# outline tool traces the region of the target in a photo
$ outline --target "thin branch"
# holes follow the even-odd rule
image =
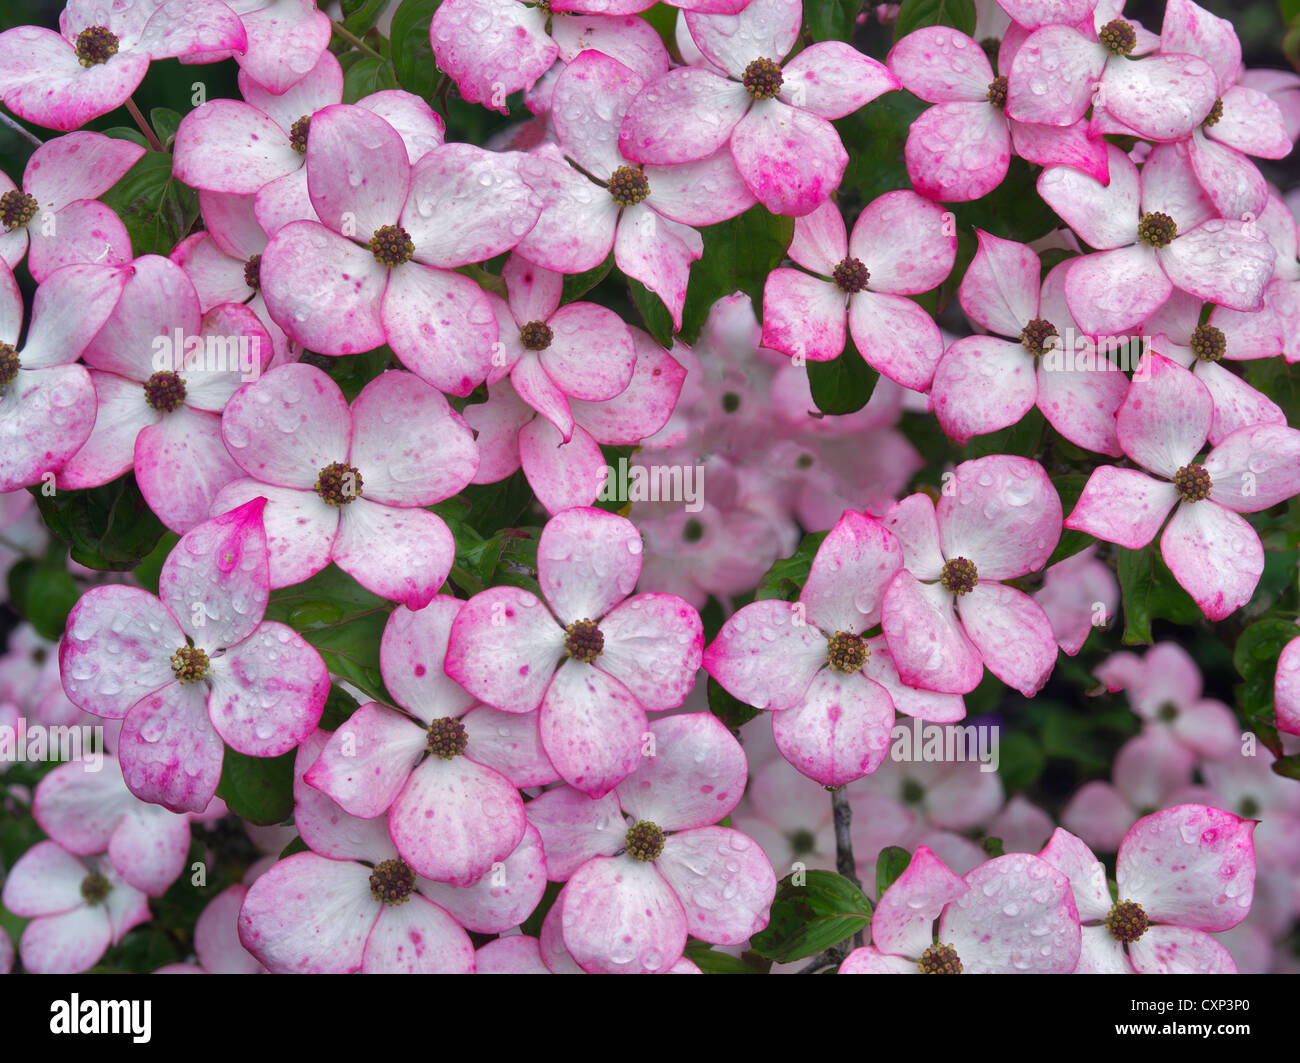
[[[37,147],[42,146],[43,141],[37,137],[18,122],[2,112],[0,112],[0,123],[6,126]]]
[[[843,787],[831,788],[831,795],[836,847],[836,861],[837,871],[861,890],[862,884],[857,875],[851,836],[852,811]],[[854,934],[853,941],[855,948],[862,948],[865,943],[863,932],[859,931]]]
[[[380,58],[384,58],[379,52],[367,45],[358,37],[338,22],[331,21],[333,31],[342,39],[369,56]]]
[[[132,98],[128,96],[125,105],[147,140],[152,150],[160,152],[164,150],[157,136]]]

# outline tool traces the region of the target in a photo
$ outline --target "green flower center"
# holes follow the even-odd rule
[[[859,259],[852,257],[847,257],[836,266],[832,273],[832,280],[842,291],[851,294],[863,291],[867,288],[870,276],[868,269]]]
[[[1168,214],[1161,212],[1150,212],[1142,217],[1139,223],[1138,232],[1138,239],[1156,248],[1162,248],[1168,246],[1177,236],[1177,227],[1173,218]]]
[[[1008,94],[1008,76],[999,76],[989,84],[986,98],[988,102],[998,110],[1005,110]]]
[[[434,719],[427,729],[427,748],[430,753],[444,760],[450,760],[464,753],[468,743],[468,735],[465,727],[459,719],[449,718]]]
[[[1131,944],[1140,939],[1149,927],[1149,920],[1142,907],[1136,901],[1122,900],[1115,904],[1105,918],[1105,926],[1115,939],[1125,944]]]
[[[1179,717],[1179,711],[1177,707],[1170,703],[1165,703],[1158,710],[1157,717],[1160,722],[1167,723],[1173,723]]]
[[[521,342],[525,349],[532,351],[540,351],[548,348],[552,342],[554,337],[553,330],[544,322],[535,320],[529,322],[522,326],[520,333]]]
[[[371,238],[368,245],[377,261],[389,267],[395,267],[410,260],[414,252],[414,243],[407,231],[399,225],[391,225],[379,228]]]
[[[1223,99],[1218,97],[1201,125],[1205,128],[1213,127],[1222,117],[1224,112]]]
[[[305,154],[311,119],[311,115],[303,115],[292,124],[290,132],[290,142],[292,149],[301,154]]]
[[[362,495],[363,481],[361,474],[355,467],[343,462],[334,462],[320,470],[314,489],[326,504],[334,506],[348,505]]]
[[[1206,323],[1198,326],[1193,333],[1190,345],[1199,360],[1206,362],[1218,362],[1226,355],[1226,335],[1219,327]]]
[[[383,861],[375,866],[369,880],[370,891],[375,900],[389,906],[395,906],[404,903],[415,889],[416,873],[405,861],[399,857]]]
[[[957,557],[946,562],[941,573],[940,582],[945,589],[958,596],[968,593],[978,585],[977,569],[973,562],[963,557]]]
[[[848,674],[859,671],[869,655],[869,650],[860,634],[846,631],[838,631],[828,640],[827,663],[832,670]]]
[[[171,657],[170,662],[174,675],[182,683],[192,683],[200,681],[207,675],[209,668],[209,659],[204,650],[189,645],[180,647]]]
[[[643,820],[638,822],[629,829],[625,838],[625,847],[627,855],[639,861],[648,862],[657,859],[663,851],[665,836],[663,830],[652,822]]]
[[[740,408],[741,400],[740,395],[733,391],[727,391],[721,396],[720,403],[721,407],[726,414],[733,414]]]
[[[111,891],[112,887],[108,879],[99,872],[91,872],[83,880],[80,887],[80,894],[88,905],[94,906],[104,902]]]
[[[695,518],[690,518],[684,524],[681,538],[684,542],[693,543],[701,541],[704,535],[704,526],[702,522]]]
[[[0,222],[8,232],[30,223],[37,211],[39,203],[35,198],[19,189],[6,191],[0,198]]]
[[[603,652],[604,638],[596,622],[587,617],[573,622],[565,628],[565,651],[567,656],[586,663],[592,663]]]
[[[1261,810],[1261,806],[1255,798],[1248,796],[1241,801],[1239,815],[1244,818],[1253,818],[1257,816]]]
[[[809,854],[815,851],[816,841],[814,834],[809,830],[802,828],[794,831],[788,835],[788,841],[793,855],[797,857]]]
[[[757,58],[748,64],[742,76],[742,84],[755,100],[765,100],[777,96],[783,84],[783,78],[780,66],[776,61],[765,58]]]
[[[1106,24],[1098,33],[1099,42],[1112,54],[1116,56],[1126,56],[1131,53],[1137,42],[1136,32],[1132,25],[1125,20],[1117,18]]]
[[[154,372],[144,385],[145,397],[149,406],[162,413],[172,412],[181,406],[186,396],[186,387],[183,381],[175,372],[169,371]]]
[[[254,291],[260,291],[260,274],[261,254],[254,254],[246,263],[244,269],[244,280],[246,285]]]
[[[914,779],[908,778],[903,781],[900,797],[905,804],[918,805],[925,799],[925,788]]]
[[[648,179],[641,169],[625,165],[618,168],[609,179],[607,188],[612,199],[621,207],[631,207],[645,200],[649,193]]]
[[[934,944],[927,948],[920,959],[918,966],[920,972],[924,974],[962,974],[963,967],[954,947],[949,944]]]
[[[18,356],[14,347],[6,343],[0,343],[0,395],[4,394],[10,384],[14,381],[21,366]]]
[[[119,38],[104,26],[94,26],[83,30],[78,36],[75,47],[78,62],[84,67],[88,68],[105,62],[118,52]]]
[[[1041,318],[1037,318],[1027,323],[1019,338],[1021,343],[1032,356],[1039,357],[1047,351],[1047,341],[1052,337],[1059,337],[1058,329],[1049,321]]]
[[[1173,484],[1180,497],[1186,502],[1198,502],[1208,497],[1212,486],[1211,477],[1201,464],[1192,464],[1179,469],[1173,477]]]

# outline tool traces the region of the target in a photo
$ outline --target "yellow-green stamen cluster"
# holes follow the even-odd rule
[[[583,618],[568,625],[565,629],[565,651],[567,656],[586,663],[590,663],[600,656],[604,647],[604,636],[594,620]]]
[[[643,201],[649,195],[648,179],[641,169],[629,166],[620,166],[611,176],[608,183],[608,190],[611,197],[620,207],[631,207]]]
[[[1161,212],[1149,212],[1141,218],[1138,228],[1138,239],[1154,248],[1162,248],[1167,246],[1177,237],[1177,227],[1173,218],[1168,214]]]
[[[625,847],[627,855],[638,861],[648,862],[657,859],[663,851],[665,835],[662,829],[652,822],[643,820],[638,822],[629,829],[625,838]]]
[[[18,356],[14,347],[6,343],[0,343],[0,395],[4,394],[10,384],[14,381],[21,366]]]
[[[1142,938],[1149,926],[1149,920],[1143,908],[1136,902],[1129,900],[1121,900],[1115,904],[1105,918],[1105,926],[1115,939],[1125,944],[1131,944]]]
[[[968,559],[959,556],[946,562],[941,572],[940,581],[945,589],[958,596],[968,593],[976,587],[978,583],[977,569],[974,563]]]
[[[290,143],[293,150],[300,154],[305,154],[311,119],[311,115],[303,115],[292,124],[290,131]]]
[[[369,885],[372,896],[375,900],[389,906],[395,906],[404,903],[415,889],[416,873],[405,861],[399,857],[386,860],[376,865],[369,879]]]
[[[38,202],[34,197],[18,189],[12,189],[0,196],[0,222],[7,231],[12,231],[29,223],[37,212]]]
[[[851,294],[863,291],[867,288],[870,277],[868,269],[859,259],[849,256],[836,265],[832,273],[832,280],[842,291]]]
[[[1052,337],[1059,337],[1058,329],[1049,321],[1041,318],[1037,318],[1027,323],[1019,338],[1021,343],[1030,354],[1036,357],[1043,355],[1047,349],[1048,340]]]
[[[355,467],[343,462],[334,462],[320,470],[314,489],[326,504],[335,506],[348,505],[362,494],[363,482],[360,472]]]
[[[999,76],[989,84],[986,98],[988,102],[998,110],[1005,110],[1008,96],[1008,76]]]
[[[105,62],[118,52],[119,38],[104,26],[94,26],[83,30],[78,36],[75,47],[78,62],[84,67],[88,68]]]
[[[1226,334],[1216,326],[1207,323],[1197,327],[1193,333],[1190,345],[1199,360],[1209,362],[1218,362],[1226,355]]]
[[[742,76],[742,84],[755,100],[770,99],[778,95],[783,83],[783,78],[780,66],[776,61],[765,58],[757,58],[748,64]]]
[[[1201,464],[1192,464],[1181,468],[1174,474],[1173,484],[1180,497],[1186,502],[1198,502],[1208,497],[1212,486],[1211,477]]]
[[[828,640],[827,664],[834,671],[849,674],[859,671],[869,655],[869,651],[861,635],[846,631],[838,631]]]
[[[95,906],[105,901],[112,888],[108,879],[99,872],[92,872],[83,879],[80,888],[80,892],[83,899],[89,906]]]
[[[1112,54],[1116,56],[1126,56],[1130,54],[1138,42],[1136,32],[1131,24],[1124,20],[1117,18],[1106,24],[1098,33],[1099,42]]]
[[[260,274],[261,254],[254,254],[246,263],[244,269],[244,280],[246,285],[251,289],[255,291],[260,290]]]
[[[182,683],[192,683],[200,681],[207,675],[210,665],[208,655],[200,648],[186,645],[180,648],[169,659],[175,677]]]
[[[169,371],[154,372],[144,386],[146,401],[151,408],[163,413],[173,412],[181,406],[186,396],[186,387],[184,382],[175,372]]]
[[[921,957],[918,966],[920,973],[927,974],[962,974],[963,967],[954,947],[949,944],[934,944],[927,948]]]
[[[545,322],[534,320],[523,325],[520,331],[521,342],[525,349],[533,351],[540,351],[548,348],[552,342],[554,337],[553,331]]]
[[[382,226],[373,234],[368,245],[376,260],[385,266],[393,267],[403,264],[412,258],[414,251],[414,242],[405,229],[398,225]]]
[[[1216,125],[1223,115],[1224,111],[1224,107],[1222,97],[1216,99],[1210,111],[1207,115],[1202,124],[1205,129]]]
[[[436,719],[427,727],[427,746],[429,753],[445,760],[453,759],[465,752],[468,742],[467,730],[460,720],[448,717]]]

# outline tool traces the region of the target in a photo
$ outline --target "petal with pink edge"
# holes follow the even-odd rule
[[[644,708],[651,711],[675,708],[685,700],[695,681],[703,650],[703,629],[698,613],[686,601],[675,595],[651,592],[634,596],[619,604],[602,619],[600,626],[605,645],[596,665],[626,685]]]
[[[781,711],[799,703],[816,673],[826,662],[827,640],[794,604],[777,600],[765,600],[744,606],[728,619],[702,658],[702,667],[732,695],[757,708]]]
[[[605,795],[635,770],[641,758],[647,724],[644,711],[629,690],[611,676],[577,660],[569,660],[558,669],[542,701],[539,718],[540,735],[548,758],[565,781],[593,798]]]
[[[933,942],[934,924],[947,904],[965,895],[970,890],[965,881],[957,875],[927,846],[921,844],[916,850],[907,867],[879,899],[872,921],[872,940],[880,950],[901,957],[917,960]]]
[[[765,927],[776,888],[776,877],[768,858],[758,844],[741,832],[724,827],[704,827],[678,833],[666,839],[663,852],[654,865],[675,893],[685,912],[688,932],[701,940],[724,945],[739,944]]]
[[[882,616],[882,627],[892,657],[903,682],[920,688],[946,693],[963,694],[975,689],[983,675],[982,659],[957,619],[953,606],[953,595],[938,584],[923,584],[905,570],[896,575],[886,592]]]
[[[1161,554],[1178,582],[1194,599],[1209,619],[1221,620],[1250,601],[1264,569],[1264,552],[1257,533],[1244,518],[1214,502],[1206,500],[1198,503],[1185,502],[1179,505],[1161,539]]]
[[[175,812],[204,812],[213,796],[221,775],[224,747],[208,716],[208,691],[205,683],[174,682],[139,701],[126,716],[119,740],[118,753],[127,786],[137,797],[163,806]]]
[[[773,734],[780,753],[801,773],[827,787],[840,786],[872,773],[880,767],[887,755],[894,721],[894,704],[885,688],[858,673],[844,675],[828,668],[817,674],[800,703],[773,716]]]
[[[445,581],[454,561],[455,541],[445,522],[436,514],[420,508],[400,508],[358,498],[347,506],[340,518],[338,533],[331,550],[331,559],[368,590],[415,610],[427,605]]]
[[[849,159],[835,127],[811,111],[789,106],[777,99],[755,102],[733,131],[730,143],[733,157],[742,176],[757,199],[773,213],[797,216],[809,213],[826,200],[839,184]]]
[[[563,942],[578,964],[589,973],[658,973],[666,970],[681,957],[688,934],[688,916],[676,893],[652,863],[639,862],[628,857],[594,857],[575,872],[556,907],[561,910]]]
[[[1141,549],[1153,539],[1178,499],[1177,493],[1171,484],[1156,480],[1137,470],[1106,466],[1093,471],[1075,507],[1064,523],[1066,528],[1082,531],[1133,550]]]
[[[985,667],[1026,697],[1033,697],[1048,680],[1057,657],[1056,639],[1050,622],[1040,606],[1022,591],[997,583],[982,583],[972,591],[958,599],[958,609],[965,631],[982,655]]]
[[[648,820],[668,832],[713,825],[731,813],[744,793],[747,771],[743,749],[721,722],[709,713],[694,713],[667,717],[656,721],[650,729],[654,737],[653,754],[643,757],[632,775],[619,784],[617,793],[624,811],[636,820]]]

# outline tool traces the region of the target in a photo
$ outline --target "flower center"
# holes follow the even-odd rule
[[[99,872],[92,872],[83,879],[80,888],[81,895],[88,905],[95,906],[105,901],[112,888],[108,879]]]
[[[369,880],[370,891],[374,899],[390,906],[400,905],[406,901],[414,890],[416,873],[405,861],[398,857],[383,861],[375,866]]]
[[[603,652],[604,638],[595,621],[585,618],[573,622],[565,628],[565,651],[567,656],[586,663],[591,663]]]
[[[105,62],[118,51],[119,41],[116,35],[103,26],[94,26],[83,30],[78,36],[74,50],[81,66],[88,68]]]
[[[204,650],[196,647],[186,645],[177,650],[170,658],[170,663],[175,677],[182,683],[191,683],[200,681],[205,677],[209,669],[209,660]]]
[[[1222,118],[1224,110],[1223,102],[1222,98],[1217,98],[1202,124],[1205,129],[1214,126]]]
[[[625,847],[627,855],[639,861],[649,862],[658,858],[663,851],[665,836],[663,830],[652,822],[643,820],[638,822],[629,829],[625,838]]]
[[[975,588],[978,583],[977,569],[974,563],[968,559],[959,557],[946,562],[941,573],[940,581],[944,588],[958,596],[968,593]]]
[[[0,395],[4,394],[16,377],[21,364],[14,347],[5,343],[0,343]]]
[[[1046,352],[1048,339],[1052,337],[1059,337],[1058,329],[1049,321],[1041,318],[1036,318],[1027,323],[1019,338],[1021,343],[1029,353],[1036,357],[1040,356]]]
[[[181,406],[186,396],[186,387],[183,381],[175,372],[169,371],[154,372],[144,385],[145,397],[149,406],[162,413],[172,412]]]
[[[866,266],[858,258],[848,257],[841,261],[834,269],[832,273],[832,278],[834,282],[842,291],[851,294],[865,290],[868,284],[870,275]]]
[[[870,653],[860,634],[846,631],[838,631],[828,640],[827,663],[831,669],[843,673],[854,673],[861,669]]]
[[[1150,212],[1141,218],[1138,229],[1138,239],[1156,248],[1162,248],[1167,246],[1177,237],[1177,227],[1175,221],[1168,214],[1161,212]]]
[[[1157,716],[1160,721],[1166,723],[1172,723],[1179,717],[1179,711],[1177,707],[1170,703],[1166,703],[1159,708]]]
[[[1190,346],[1200,361],[1209,362],[1219,362],[1226,354],[1226,334],[1216,326],[1207,323],[1197,327],[1193,333]]]
[[[553,331],[545,322],[534,320],[523,325],[520,331],[520,338],[525,349],[533,351],[540,351],[549,347],[554,337]]]
[[[1126,56],[1130,54],[1135,46],[1137,41],[1136,33],[1132,25],[1122,19],[1117,18],[1108,23],[1099,31],[1098,36],[1099,41],[1108,51],[1117,56]]]
[[[720,399],[720,404],[723,411],[728,414],[733,414],[740,408],[741,400],[740,395],[732,391],[724,392]]]
[[[290,132],[290,141],[292,149],[301,154],[305,154],[311,119],[311,115],[303,115],[292,124]]]
[[[918,966],[920,972],[924,974],[962,974],[963,967],[954,947],[948,944],[935,944],[927,948],[920,959]]]
[[[1258,801],[1255,798],[1247,796],[1241,801],[1239,814],[1244,818],[1254,818],[1259,814],[1261,807]]]
[[[986,98],[988,102],[998,110],[1005,110],[1008,94],[1008,76],[999,76],[989,84]]]
[[[343,462],[334,462],[320,470],[314,489],[326,504],[334,506],[348,505],[362,495],[363,480],[359,471],[355,467]]]
[[[436,719],[427,728],[427,748],[430,753],[444,760],[450,760],[464,753],[468,743],[468,737],[466,729],[460,720],[448,717]]]
[[[413,241],[405,229],[398,225],[383,226],[375,232],[368,245],[374,256],[380,263],[390,267],[401,265],[412,258],[414,250]]]
[[[1208,497],[1212,486],[1211,477],[1201,464],[1193,464],[1180,468],[1173,477],[1173,484],[1180,497],[1186,502],[1198,502]]]
[[[742,76],[742,84],[754,99],[763,100],[775,97],[782,87],[783,79],[780,66],[776,61],[765,58],[757,58],[748,64]]]
[[[0,224],[4,225],[7,232],[28,224],[38,210],[38,201],[32,196],[18,189],[13,189],[0,196]]]
[[[609,179],[608,190],[613,200],[621,207],[630,207],[639,203],[646,199],[649,193],[648,179],[642,170],[627,165],[618,167]]]
[[[260,274],[261,254],[254,254],[247,262],[244,268],[244,280],[247,286],[254,291],[260,291]]]
[[[684,542],[693,543],[701,541],[704,535],[704,526],[702,522],[695,518],[690,518],[684,524],[681,537]]]
[[[1123,900],[1116,903],[1105,918],[1105,926],[1115,939],[1125,944],[1130,944],[1140,939],[1149,927],[1148,917],[1142,907],[1135,901]]]
[[[925,796],[925,788],[914,779],[908,778],[903,781],[900,797],[905,804],[917,805],[921,803]]]

